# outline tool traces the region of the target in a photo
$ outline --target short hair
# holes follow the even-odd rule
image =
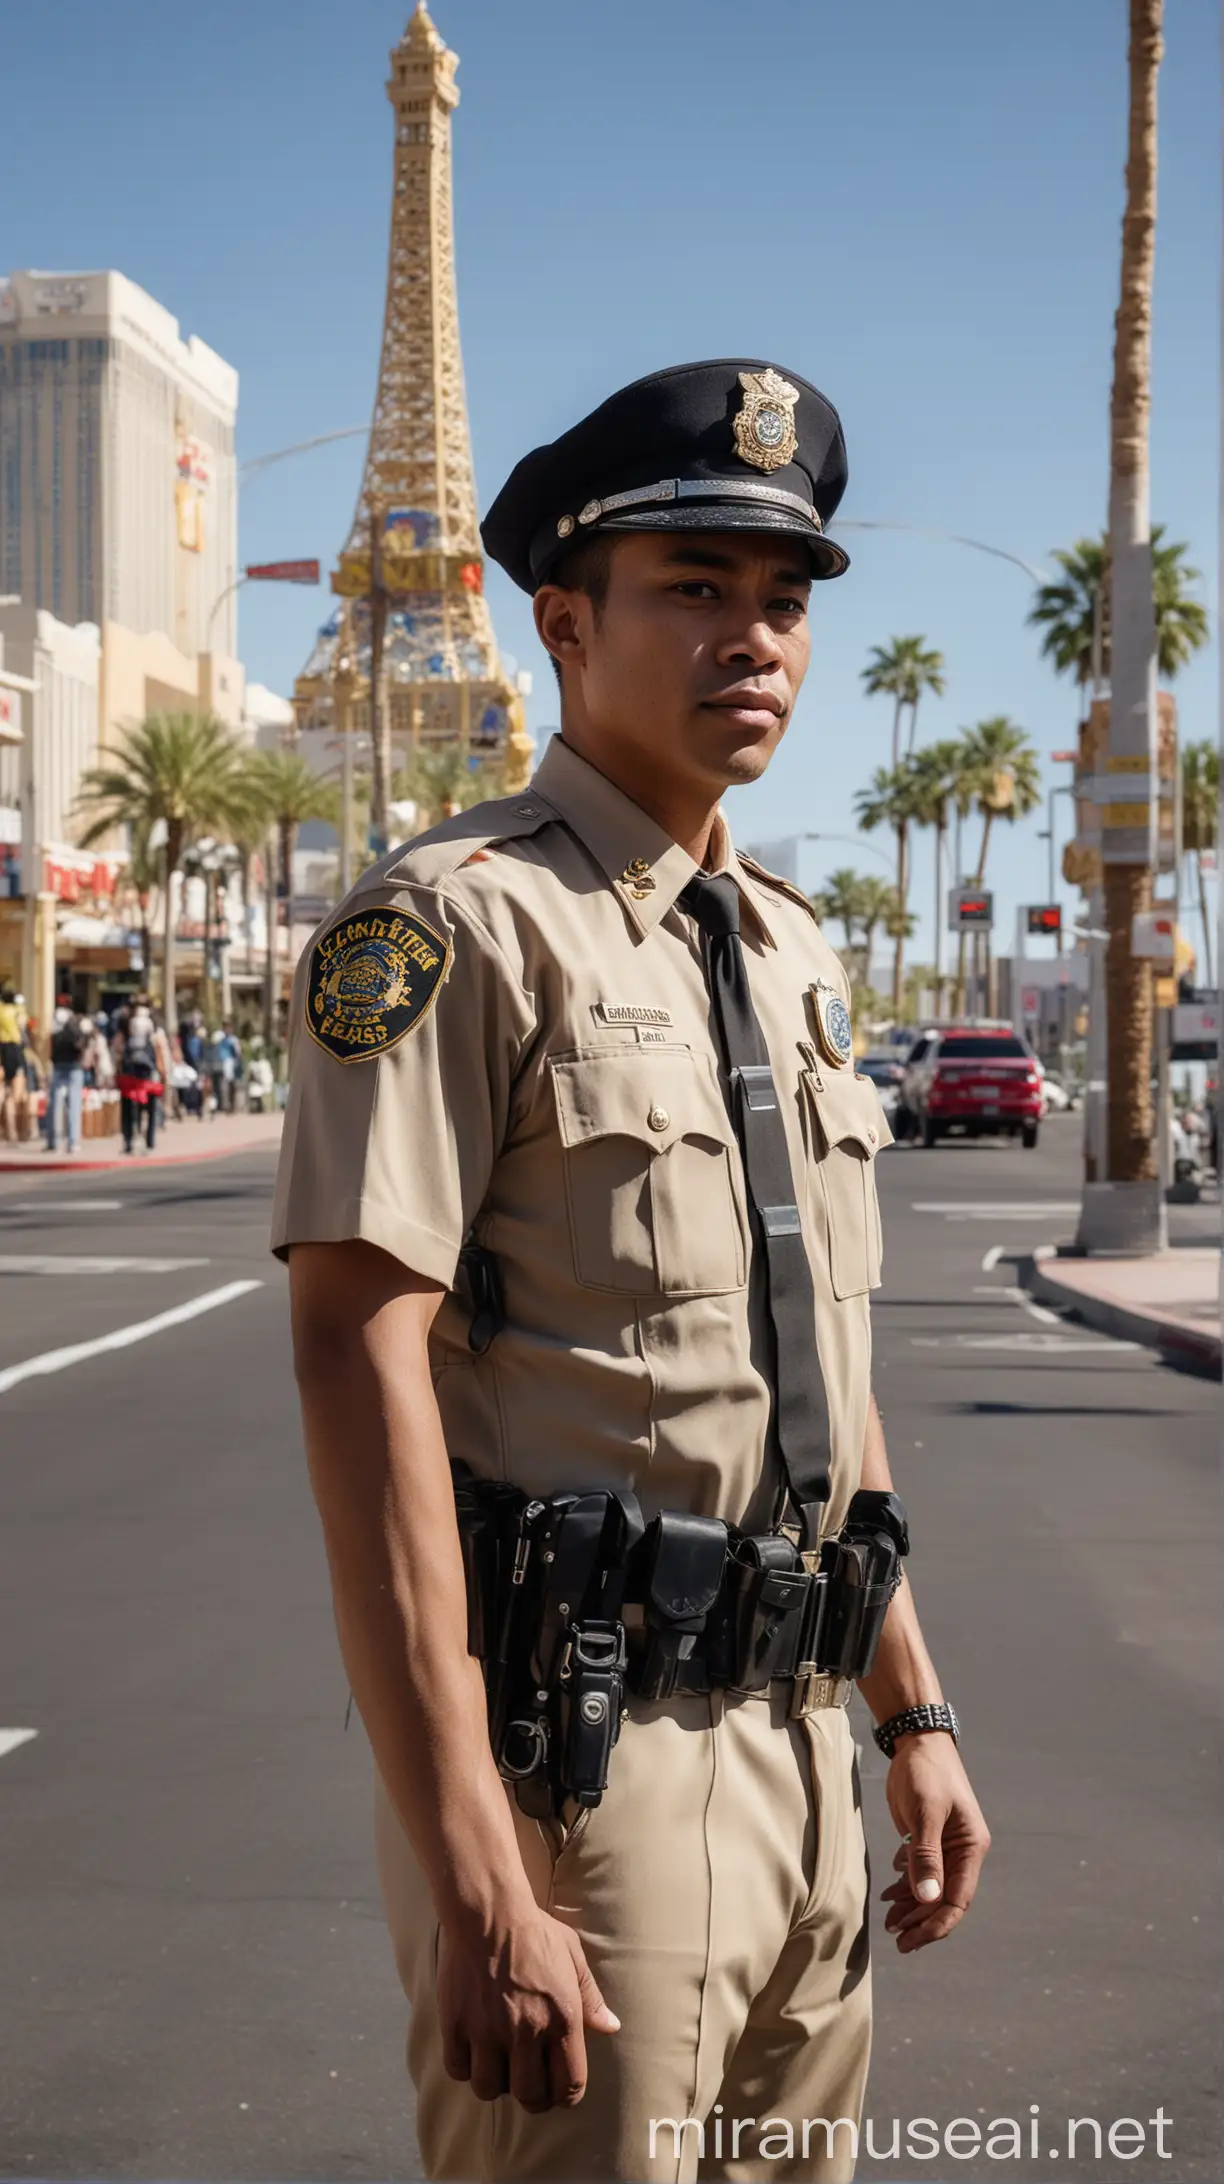
[[[590,599],[597,621],[606,602],[609,587],[612,555],[617,541],[616,534],[605,534],[586,537],[561,557],[546,579],[548,584],[580,592]],[[559,688],[563,682],[560,663],[553,657],[551,662]]]

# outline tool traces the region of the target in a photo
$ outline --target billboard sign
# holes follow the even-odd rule
[[[1061,906],[1056,904],[1027,905],[1027,931],[1030,936],[1046,935],[1061,941]]]
[[[989,929],[993,926],[993,896],[991,891],[970,887],[963,887],[951,890],[948,904],[949,930],[956,932]]]

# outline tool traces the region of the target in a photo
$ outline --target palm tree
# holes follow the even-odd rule
[[[852,968],[854,941],[854,927],[862,915],[863,878],[851,868],[840,868],[830,874],[823,888],[811,897],[813,907],[821,921],[834,920],[841,924],[844,933],[848,968]]]
[[[167,1032],[177,1031],[174,880],[181,870],[185,850],[201,834],[225,834],[245,807],[247,790],[239,746],[225,725],[212,714],[181,713],[153,715],[129,729],[122,745],[82,777],[78,799],[82,811],[93,814],[81,838],[83,847],[92,846],[113,830],[125,826],[134,841],[148,844],[154,829],[163,835],[163,1007]]]
[[[1219,751],[1217,746],[1205,739],[1184,747],[1181,756],[1182,778],[1182,849],[1195,855],[1199,907],[1203,936],[1203,984],[1213,986],[1211,938],[1203,866],[1203,853],[1217,849],[1219,833]]]
[[[863,984],[869,988],[871,980],[871,956],[876,930],[882,926],[889,931],[888,920],[895,910],[896,894],[893,884],[873,874],[862,877],[859,916],[862,932],[863,970]]]
[[[488,761],[473,763],[469,753],[458,742],[416,752],[393,782],[395,798],[414,801],[418,808],[421,831],[473,804],[505,794],[504,765]]]
[[[141,980],[144,987],[151,986],[153,968],[148,919],[150,895],[159,884],[161,863],[158,853],[150,849],[147,832],[134,827],[129,830],[127,861],[117,875],[117,884],[125,882],[135,892],[139,913],[141,944]]]
[[[904,996],[904,974],[903,955],[908,906],[910,829],[918,820],[921,807],[920,787],[913,759],[908,757],[893,769],[877,768],[868,786],[855,799],[858,824],[867,832],[884,823],[894,829],[897,845],[897,875],[893,921],[883,920],[894,941],[893,1012],[900,1018]]]
[[[313,821],[336,823],[340,815],[340,796],[334,784],[315,773],[299,752],[287,748],[253,753],[246,764],[252,807],[262,815],[264,825],[276,831],[287,932],[291,954],[294,911],[293,863],[300,825]],[[269,948],[274,947],[275,935],[269,933]]]
[[[894,637],[887,647],[873,646],[867,667],[861,672],[867,695],[886,694],[893,697],[892,769],[900,764],[900,730],[903,711],[908,707],[910,716],[907,752],[913,752],[919,702],[925,690],[941,696],[945,690],[943,654],[933,649],[926,649],[923,636]]]
[[[1107,680],[1110,673],[1109,553],[1107,533],[1096,539],[1081,538],[1069,549],[1056,549],[1052,556],[1063,572],[1061,579],[1040,587],[1027,621],[1045,631],[1041,649],[1058,673],[1070,673],[1085,698],[1095,678]],[[1190,589],[1201,582],[1201,572],[1184,561],[1189,549],[1185,542],[1164,544],[1164,526],[1154,526],[1151,533],[1153,586],[1158,672],[1167,683],[1209,639],[1207,610]],[[1099,659],[1092,659],[1099,597]]]
[[[966,775],[963,743],[955,739],[945,739],[919,749],[912,761],[918,786],[918,824],[935,830],[934,863],[935,962],[933,972],[937,1014],[942,1013],[945,843],[950,816],[959,799],[966,805],[971,794]]]
[[[989,844],[993,822],[1000,817],[1010,823],[1029,814],[1039,804],[1041,793],[1038,760],[1027,732],[1005,716],[995,716],[964,732],[962,747],[965,780],[984,822],[974,883],[984,885]]]
[[[1157,77],[1162,51],[1163,0],[1130,0],[1128,151],[1122,237],[1120,299],[1116,317],[1110,419],[1111,690],[1107,770],[1149,769],[1155,742],[1154,704],[1155,608],[1149,508],[1149,457],[1151,322],[1156,223]],[[1131,831],[1105,811],[1102,844],[1106,926],[1109,936],[1105,960],[1109,1182],[1122,1184],[1155,1183],[1151,1120],[1153,1002],[1150,964],[1134,955],[1131,943],[1134,916],[1152,907],[1152,873],[1142,828],[1137,848],[1131,847]],[[1156,1248],[1158,1217],[1149,1228],[1149,1247]]]

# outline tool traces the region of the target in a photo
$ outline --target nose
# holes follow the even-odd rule
[[[778,635],[763,611],[755,605],[734,616],[733,626],[728,630],[718,646],[717,657],[720,665],[745,669],[752,672],[770,672],[779,665],[781,657]]]

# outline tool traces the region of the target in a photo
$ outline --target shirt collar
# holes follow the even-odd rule
[[[687,851],[607,777],[554,734],[533,777],[531,789],[552,806],[599,864],[638,934],[647,937],[674,906],[681,891],[699,868]],[[768,946],[775,945],[760,901],[741,866],[721,807],[715,818],[707,872],[729,875],[735,880],[755,928]]]

